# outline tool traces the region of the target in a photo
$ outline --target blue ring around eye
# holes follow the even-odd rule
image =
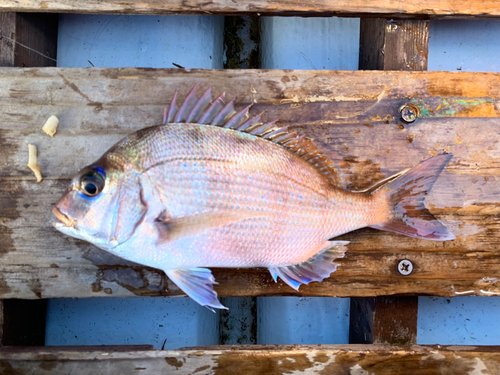
[[[99,166],[89,168],[88,172],[85,173],[81,176],[84,176],[89,173],[89,171],[97,172],[97,173],[103,180],[103,187],[104,187],[106,179],[106,174],[103,168]],[[94,195],[90,196],[86,194],[78,188],[79,189],[76,189],[79,195],[87,200],[93,200],[98,199],[98,197],[102,196],[100,193],[101,191]]]
[[[104,179],[106,178],[106,174],[103,168],[98,166],[93,168],[93,169],[99,173]]]
[[[82,197],[87,200],[94,200],[99,196],[101,195],[99,194],[98,194],[94,196],[88,196],[86,195],[82,192],[78,190],[77,189],[78,194]]]

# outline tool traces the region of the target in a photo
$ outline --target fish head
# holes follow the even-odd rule
[[[52,224],[58,230],[67,235],[90,242],[103,249],[111,250],[128,239],[134,232],[145,212],[145,208],[142,204],[141,197],[141,188],[138,176],[123,166],[111,162],[104,156],[97,162],[81,170],[72,180],[66,192],[53,208],[53,212],[57,219]]]

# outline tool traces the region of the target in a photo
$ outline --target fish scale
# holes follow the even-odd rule
[[[177,246],[185,257],[175,256],[184,262],[175,266],[185,268],[194,267],[198,262],[210,267],[255,267],[284,266],[302,262],[313,256],[318,246],[328,239],[356,228],[369,225],[370,214],[366,212],[367,197],[351,194],[352,204],[346,199],[339,199],[335,205],[328,195],[339,194],[327,178],[288,150],[254,136],[247,142],[235,142],[241,133],[214,127],[201,127],[194,124],[174,124],[163,129],[153,144],[163,141],[182,140],[174,149],[153,160],[149,158],[139,162],[151,179],[156,181],[158,195],[172,218],[191,216],[208,211],[219,211],[226,212],[240,209],[243,201],[245,209],[266,215],[264,218],[251,219],[212,230],[195,238],[182,239]],[[212,144],[215,151],[203,147],[193,148],[194,140],[201,140],[206,144]],[[243,243],[237,239],[243,237],[245,233],[254,233],[254,239]],[[215,154],[217,160],[203,160]],[[310,184],[300,183],[295,176]],[[150,155],[149,150],[145,150],[144,155]],[[150,244],[138,244],[141,248]],[[226,154],[217,152],[226,149]],[[147,139],[139,141],[149,144]],[[245,179],[247,183],[237,183]],[[269,250],[262,253],[263,247]],[[163,149],[169,148],[168,143]]]
[[[176,105],[177,92],[164,116],[164,125],[147,128],[132,134],[115,145],[99,159],[76,175],[68,191],[52,210],[57,218],[53,225],[62,233],[88,241],[103,249],[128,260],[163,270],[174,283],[197,302],[209,308],[223,308],[213,288],[215,281],[208,267],[267,267],[276,282],[278,277],[293,288],[328,277],[338,266],[335,260],[344,256],[348,243],[334,239],[338,235],[367,226],[420,238],[440,241],[454,239],[453,235],[424,207],[423,200],[452,155],[439,155],[377,183],[363,192],[351,192],[337,187],[331,179],[336,172],[333,162],[315,148],[311,141],[272,122],[263,125],[259,116],[248,117],[249,106],[236,113],[233,100],[226,104],[224,94],[211,102],[211,87],[198,99],[195,86],[180,106]]]

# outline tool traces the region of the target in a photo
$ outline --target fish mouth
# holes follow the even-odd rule
[[[70,218],[66,215],[61,212],[57,207],[54,207],[52,211],[59,221],[60,222],[55,222],[52,224],[56,227],[60,227],[64,224],[67,227],[73,227],[74,225],[74,220]]]

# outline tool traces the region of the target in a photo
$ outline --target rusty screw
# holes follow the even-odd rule
[[[399,112],[403,121],[407,123],[413,123],[417,119],[420,114],[420,110],[416,105],[408,103],[405,104],[399,108]]]
[[[413,267],[412,263],[408,260],[401,260],[398,265],[398,269],[399,273],[405,276],[406,276],[412,273]]]

